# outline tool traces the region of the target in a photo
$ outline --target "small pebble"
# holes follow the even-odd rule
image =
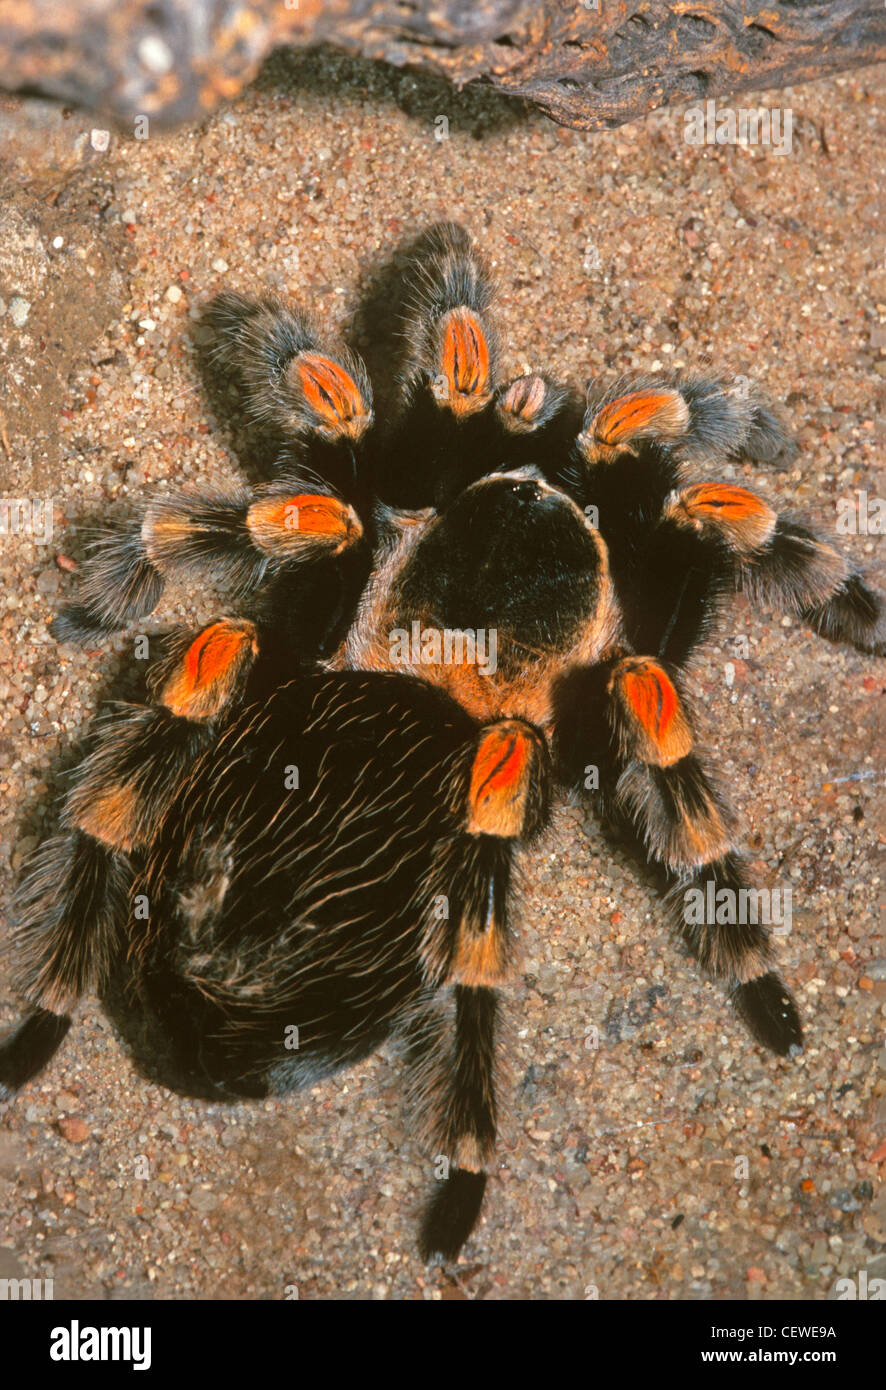
[[[11,300],[9,306],[9,313],[13,323],[18,328],[23,327],[27,320],[30,312],[31,306],[30,302],[26,299],[20,296],[14,296]]]
[[[81,1118],[72,1116],[63,1118],[58,1121],[58,1128],[63,1137],[71,1143],[81,1143],[89,1139],[90,1131],[88,1126]]]
[[[212,1211],[218,1204],[218,1199],[217,1195],[202,1188],[195,1188],[189,1195],[188,1199],[192,1207],[201,1214],[206,1214]]]
[[[39,592],[46,594],[53,594],[58,592],[60,583],[60,576],[57,569],[53,568],[42,571],[38,576],[36,582],[36,587]]]
[[[163,76],[171,70],[174,61],[172,52],[166,43],[158,36],[153,34],[146,36],[140,40],[137,51],[140,63],[156,76]]]

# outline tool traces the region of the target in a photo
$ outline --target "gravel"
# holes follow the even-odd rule
[[[826,1299],[840,1278],[881,1269],[886,1250],[884,1053],[883,824],[883,666],[738,601],[693,678],[710,746],[741,811],[758,882],[793,885],[793,928],[776,949],[806,1018],[807,1049],[796,1062],[762,1055],[668,935],[650,878],[576,805],[561,806],[543,846],[527,861],[520,964],[509,998],[509,1107],[484,1219],[456,1266],[424,1267],[415,1251],[415,1221],[433,1172],[408,1129],[397,1059],[385,1053],[294,1098],[228,1106],[186,1101],[140,1079],[91,998],[50,1068],[0,1113],[0,1269],[55,1279],[56,1297],[177,1298],[389,1298]],[[726,469],[834,533],[839,500],[886,495],[883,463],[886,287],[879,150],[886,93],[883,71],[864,71],[762,98],[802,115],[793,151],[686,145],[679,111],[597,136],[562,129],[505,101],[321,51],[269,62],[254,88],[199,129],[94,147],[89,119],[46,108],[11,152],[0,220],[0,344],[6,376],[0,406],[0,464],[7,498],[53,498],[51,543],[22,532],[0,536],[0,887],[6,904],[13,874],[40,837],[82,735],[111,679],[132,665],[125,647],[87,654],[53,644],[46,627],[58,602],[74,593],[87,522],[122,512],[149,486],[197,486],[238,476],[233,447],[197,386],[192,329],[198,305],[222,286],[296,292],[333,326],[345,330],[376,267],[435,218],[464,221],[497,268],[506,368],[549,367],[569,379],[680,364],[756,378],[782,403],[800,451],[784,469]],[[837,542],[885,586],[883,539],[860,531]],[[213,613],[213,595],[169,594],[156,624]],[[0,995],[0,1024],[13,1023],[18,1009],[8,989]]]

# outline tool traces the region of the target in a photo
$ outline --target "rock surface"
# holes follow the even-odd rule
[[[326,41],[399,67],[425,68],[461,84],[479,79],[509,96],[528,99],[563,124],[589,129],[612,127],[664,105],[784,85],[886,58],[886,14],[880,0],[829,0],[825,3],[746,4],[746,0],[573,0],[437,0],[433,5],[384,0],[194,0],[74,0],[61,6],[50,0],[0,3],[0,79],[6,91],[27,91],[61,99],[113,117],[131,129],[136,122],[193,120],[238,93],[273,47],[283,43],[308,44]]]

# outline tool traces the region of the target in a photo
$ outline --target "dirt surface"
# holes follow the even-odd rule
[[[776,950],[806,1019],[807,1049],[796,1062],[763,1055],[670,938],[649,876],[607,842],[579,806],[562,806],[542,849],[527,861],[520,967],[509,996],[509,1114],[483,1220],[457,1266],[424,1267],[415,1251],[415,1221],[433,1177],[431,1163],[410,1138],[396,1057],[384,1055],[290,1100],[225,1106],[185,1101],[140,1079],[92,1000],[47,1072],[0,1112],[0,1275],[53,1276],[57,1296],[131,1298],[378,1298],[825,1299],[841,1276],[886,1274],[886,1202],[877,1181],[886,1150],[882,1030],[886,1001],[883,893],[884,665],[737,602],[693,678],[710,746],[736,798],[759,883],[793,887],[793,928]],[[731,469],[835,536],[839,502],[886,496],[882,410],[886,372],[886,238],[878,226],[886,79],[874,69],[764,98],[794,113],[793,149],[686,144],[682,113],[669,111],[608,134],[577,134],[499,100],[322,53],[271,62],[255,87],[200,129],[140,140],[91,138],[90,121],[45,106],[3,144],[7,171],[0,214],[0,471],[5,498],[53,498],[53,535],[0,534],[0,858],[4,907],[15,871],[38,838],[75,746],[113,675],[134,665],[124,651],[83,653],[54,645],[46,627],[60,599],[74,592],[86,521],[109,515],[151,486],[234,478],[238,464],[198,385],[192,333],[199,304],[222,286],[290,290],[344,329],[379,263],[432,220],[455,217],[469,228],[498,270],[506,368],[546,367],[578,383],[592,374],[684,364],[760,380],[783,406],[800,446],[787,469]],[[883,537],[859,532],[836,540],[885,587]],[[170,595],[156,626],[185,615],[185,596]],[[18,1015],[8,987],[0,997],[0,1025]],[[205,593],[188,610],[211,616]]]

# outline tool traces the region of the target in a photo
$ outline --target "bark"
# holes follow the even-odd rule
[[[501,92],[529,100],[561,124],[590,129],[615,126],[659,107],[786,85],[886,58],[886,7],[881,0],[769,0],[579,0],[284,0],[0,0],[0,87],[8,92],[51,96],[132,125],[140,114],[164,124],[192,121],[234,95],[253,77],[264,56],[276,45],[329,42],[367,57],[444,74],[458,85],[480,79]]]

